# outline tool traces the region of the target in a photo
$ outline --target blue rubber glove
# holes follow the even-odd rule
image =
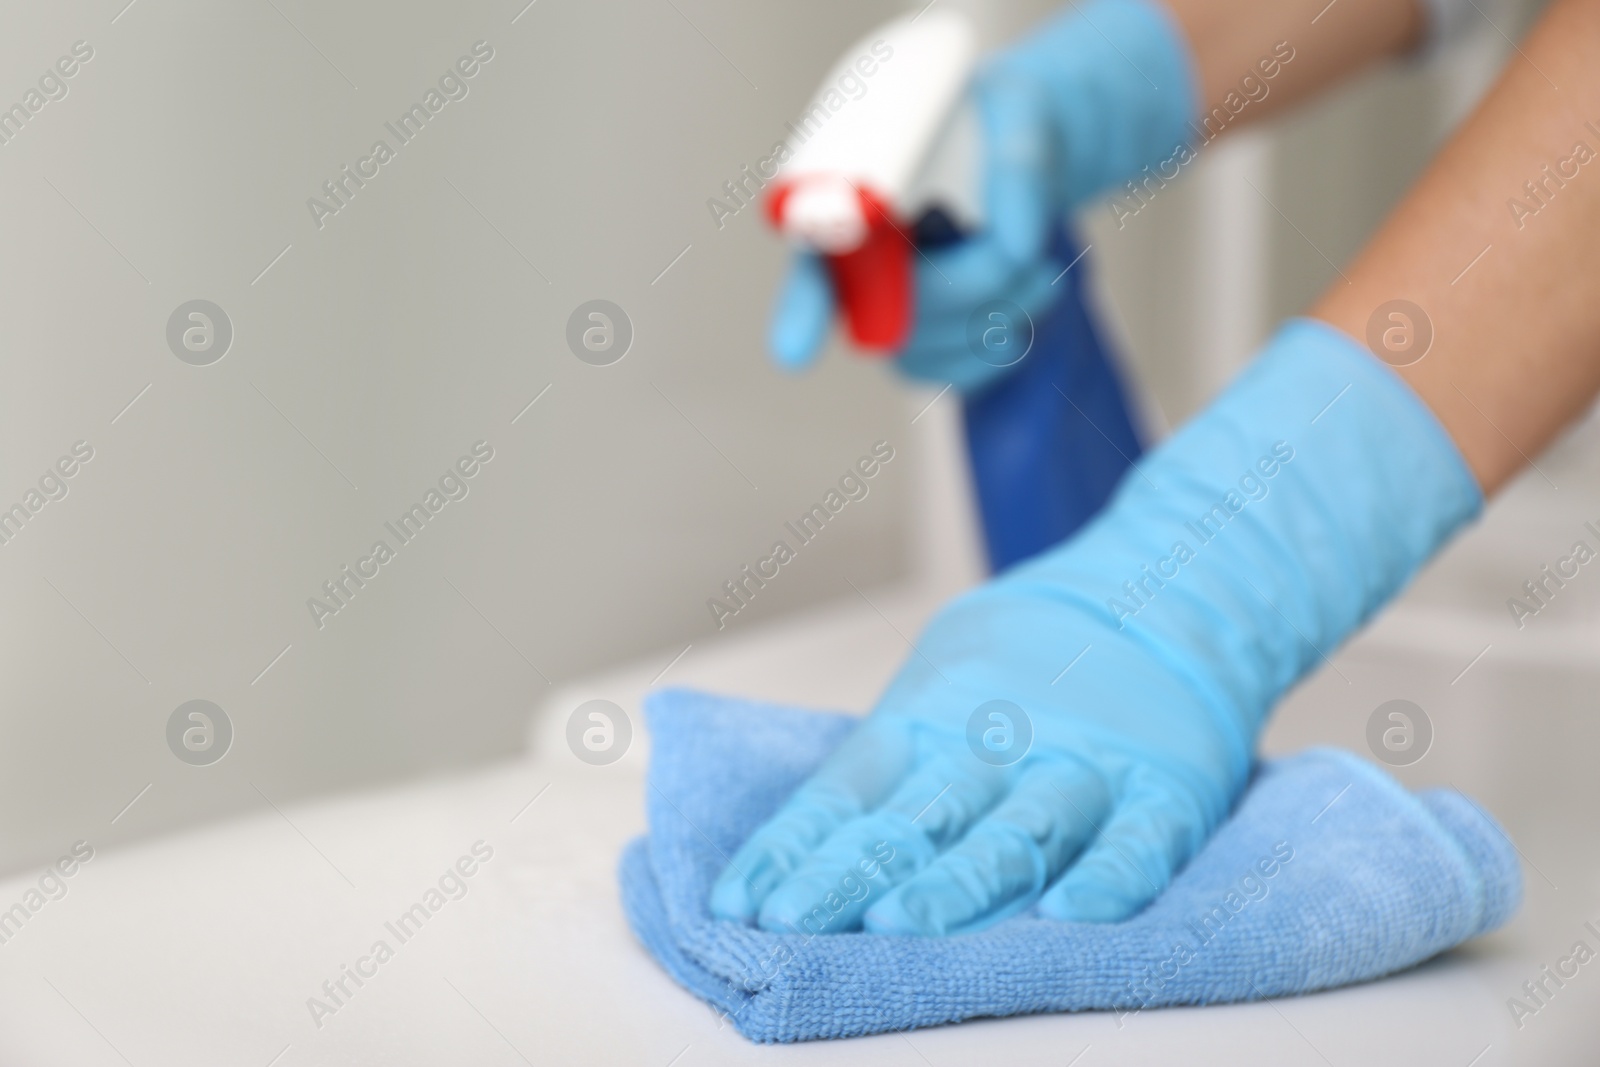
[[[1053,18],[1019,44],[997,54],[976,76],[971,91],[978,111],[984,154],[981,170],[986,221],[983,231],[953,246],[927,251],[915,261],[913,329],[897,364],[910,378],[952,383],[964,393],[975,392],[1008,370],[974,354],[967,339],[968,318],[984,302],[1003,298],[1038,318],[1060,293],[1053,283],[1068,265],[1051,256],[1052,230],[1075,207],[1169,155],[1190,136],[1187,124],[1195,111],[1192,63],[1180,31],[1168,13],[1152,0],[1090,0]],[[826,339],[836,309],[830,279],[818,256],[798,255],[780,292],[770,325],[769,347],[778,365],[796,371],[812,363]]]
[[[1132,916],[1155,897],[1226,816],[1251,770],[1256,737],[1276,700],[1394,594],[1482,504],[1477,483],[1435,418],[1395,374],[1350,338],[1317,321],[1286,324],[1254,364],[1218,400],[1129,473],[1111,504],[1074,539],[953,602],[936,616],[876,709],[818,773],[739,850],[711,895],[714,915],[778,930],[939,935],[976,929],[1036,904],[1042,914],[1063,920],[1113,922]]]

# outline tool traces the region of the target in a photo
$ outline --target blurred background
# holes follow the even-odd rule
[[[93,56],[0,150],[0,191],[10,208],[0,253],[0,507],[20,501],[57,459],[86,441],[94,456],[0,551],[0,808],[0,870],[41,863],[81,836],[109,846],[244,810],[472,765],[513,754],[607,678],[693,680],[698,664],[745,662],[751,688],[781,688],[749,643],[867,602],[926,606],[979,576],[954,405],[837,350],[799,379],[770,367],[761,340],[784,252],[752,207],[719,221],[706,204],[778,140],[840,48],[901,8],[891,3],[734,4],[721,0],[312,4],[306,0],[73,0],[47,5],[0,5],[0,104],[21,96],[80,40]],[[1272,328],[1329,283],[1490,80],[1537,5],[1484,0],[1474,30],[1431,62],[1375,71],[1314,108],[1207,150],[1190,176],[1120,228],[1103,206],[1081,219],[1107,325],[1139,382],[1152,438],[1200,406]],[[1528,727],[1495,714],[1526,670],[1565,693],[1587,692],[1600,591],[1578,588],[1523,634],[1503,603],[1575,536],[1597,468],[1592,436],[1540,464],[1363,647],[1400,657],[1397,678],[1439,675],[1415,699],[1456,699],[1448,679],[1484,644],[1478,749]],[[878,439],[895,445],[897,458],[792,567],[719,631],[705,604]],[[308,605],[480,441],[494,452],[455,499],[339,610],[318,620]],[[480,60],[464,88],[333,214],[308,208],[430,89],[465,56]],[[235,736],[225,761],[199,768],[172,758],[166,728],[175,708],[194,699],[223,708]],[[576,359],[565,338],[574,309],[599,298],[623,308],[634,336],[624,358],[604,367]],[[192,300],[211,301],[232,329],[225,353],[203,366],[178,358],[168,320]],[[1371,700],[1335,721],[1287,712],[1272,743],[1341,736],[1358,747]],[[1052,4],[972,4],[992,44],[1008,39]],[[822,669],[785,694],[864,707],[870,688]]]
[[[0,295],[0,875],[0,907],[20,899],[42,867],[81,840],[105,858],[0,954],[0,1058],[9,1063],[505,1062],[537,1047],[540,1062],[743,1063],[762,1055],[915,1063],[1064,1061],[1082,1046],[1124,1062],[1237,1063],[1243,1046],[1281,1063],[1591,1063],[1600,988],[1590,979],[1522,1030],[1501,1007],[1600,917],[1595,811],[1600,580],[1583,574],[1520,626],[1506,604],[1600,520],[1600,424],[1584,422],[1510,489],[1395,605],[1288,699],[1264,738],[1268,754],[1329,742],[1384,761],[1407,786],[1458,786],[1499,818],[1524,859],[1526,906],[1507,928],[1393,979],[1289,1002],[1146,1013],[1127,1034],[1101,1013],[976,1023],[919,1034],[792,1050],[754,1050],[676,988],[633,941],[616,902],[615,856],[643,824],[644,692],[674,683],[804,705],[866,711],[930,611],[984,574],[956,403],[835,346],[812,373],[791,378],[769,365],[762,335],[786,252],[751,206],[719,219],[707,203],[772,150],[841,49],[904,7],[888,2],[745,5],[722,0],[518,0],[317,4],[306,0],[0,0]],[[1103,327],[1124,359],[1152,442],[1205,403],[1275,326],[1328,286],[1509,58],[1537,0],[1474,0],[1470,30],[1436,56],[1369,72],[1316,105],[1207,147],[1188,175],[1120,225],[1104,204],[1077,219]],[[328,1031],[307,1019],[304,998],[478,836],[502,850],[474,897]],[[721,629],[706,605],[879,440],[896,455],[835,520]],[[619,704],[633,737],[614,765],[580,763],[566,729],[575,709],[595,697]],[[620,359],[596,366],[568,344],[575,313],[608,300],[631,336]],[[450,71],[449,98],[362,186],[345,176]],[[1011,39],[1054,4],[936,0],[972,13],[992,46]],[[1373,746],[1369,727],[1392,700],[1407,700],[1430,739],[1404,760]],[[327,590],[380,540],[396,550],[342,605]],[[183,708],[207,713],[221,760],[185,759]],[[66,55],[75,72],[25,121],[10,111]],[[434,490],[453,498],[405,544],[390,527]]]

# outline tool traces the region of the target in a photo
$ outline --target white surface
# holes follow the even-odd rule
[[[1512,1030],[1504,1000],[1581,934],[1582,907],[1597,885],[1593,855],[1539,853],[1540,839],[1522,842],[1561,891],[1530,875],[1528,906],[1508,930],[1405,975],[1363,987],[1265,1005],[1148,1012],[1122,1024],[1102,1014],[987,1021],[917,1033],[778,1049],[753,1047],[671,982],[632,940],[619,909],[613,869],[622,844],[642,829],[641,759],[598,768],[581,765],[556,742],[521,761],[468,776],[258,815],[126,850],[101,852],[72,878],[69,896],[48,905],[0,953],[0,1061],[9,1064],[332,1064],[563,1063],[693,1065],[742,1063],[1025,1064],[1109,1063],[1451,1064],[1578,1063],[1593,1044],[1600,977],[1583,972],[1519,1034]],[[869,694],[901,655],[898,638],[873,610],[864,607],[724,648],[672,678],[736,690],[758,670],[772,688],[812,689],[825,671],[837,693]],[[461,900],[450,902],[403,946],[383,929],[479,838],[495,849]],[[380,937],[398,946],[394,957],[318,1029],[306,1001]],[[1347,654],[1340,669],[1372,683],[1378,668]],[[605,686],[611,693],[648,679],[652,663]],[[558,726],[575,693],[554,701],[546,725]],[[0,902],[17,900],[28,882],[0,883]],[[886,597],[878,604],[893,619],[905,605]]]
[[[1501,818],[1525,857],[1526,905],[1507,928],[1413,971],[1365,986],[1266,1004],[1146,1012],[1121,1024],[1106,1013],[991,1020],[900,1035],[782,1048],[753,1047],[664,975],[630,937],[619,906],[613,870],[621,847],[643,828],[644,737],[611,767],[581,765],[564,746],[565,716],[584,699],[602,695],[630,709],[655,678],[762,697],[864,709],[906,652],[903,639],[948,590],[929,580],[904,590],[866,589],[861,600],[692,650],[668,666],[668,654],[556,692],[533,720],[528,757],[468,775],[275,811],[263,798],[253,815],[143,845],[103,849],[0,952],[0,1064],[210,1065],[615,1063],[689,1067],[717,1064],[1189,1064],[1592,1064],[1600,1032],[1600,962],[1585,967],[1518,1031],[1505,1004],[1542,967],[1568,954],[1589,919],[1600,925],[1600,865],[1594,845],[1600,727],[1591,714],[1596,665],[1572,649],[1593,646],[1600,586],[1572,585],[1564,613],[1517,632],[1500,612],[1531,544],[1565,545],[1569,515],[1597,495],[1567,459],[1589,448],[1590,427],[1542,465],[1565,489],[1525,479],[1403,604],[1281,708],[1265,744],[1270,752],[1330,741],[1361,751],[1366,718],[1379,702],[1399,695],[1422,703],[1437,729],[1432,751],[1400,776],[1410,786],[1455,783]],[[955,577],[972,561],[959,522],[959,486],[936,485],[918,527],[943,533],[924,542],[916,569]],[[479,839],[495,856],[405,945],[384,930]],[[396,953],[319,1028],[306,1001],[384,937]],[[952,443],[937,405],[919,425],[934,448]],[[0,909],[23,897],[32,878],[0,882]]]
[[[1527,908],[1506,933],[1413,974],[1364,988],[1272,1006],[1147,1014],[1119,1033],[1106,1017],[1015,1020],[801,1049],[750,1048],[664,979],[622,928],[611,876],[618,847],[640,824],[644,740],[615,768],[582,768],[561,748],[559,723],[579,693],[633,702],[678,649],[550,698],[528,759],[459,778],[299,806],[280,796],[470,756],[514,734],[535,680],[443,581],[447,575],[500,623],[527,607],[510,636],[553,673],[703,625],[700,601],[789,508],[799,508],[879,426],[891,388],[835,359],[810,378],[779,382],[755,355],[780,251],[755,217],[716,222],[705,201],[769,145],[840,42],[881,14],[858,5],[778,6],[729,18],[657,4],[598,5],[200,5],[7,5],[7,69],[34,72],[81,35],[98,56],[6,155],[13,199],[4,274],[10,405],[0,421],[12,498],[68,443],[85,435],[104,451],[5,570],[7,854],[58,855],[82,831],[98,854],[0,953],[0,1064],[502,1063],[535,1062],[1072,1062],[1220,1062],[1401,1062],[1488,1063],[1593,1061],[1596,977],[1586,970],[1520,1033],[1508,1033],[1504,1001],[1596,916],[1594,596],[1582,585],[1522,633],[1507,629],[1500,601],[1563,546],[1594,493],[1553,472],[1571,514],[1501,510],[1527,528],[1461,565],[1483,579],[1388,620],[1382,641],[1351,652],[1281,713],[1269,743],[1281,749],[1324,737],[1355,747],[1376,699],[1413,695],[1438,712],[1438,747],[1407,779],[1457,781],[1502,817],[1533,864]],[[905,649],[877,611],[860,604],[777,629],[699,641],[665,679],[816,704],[865,706]],[[504,483],[482,483],[457,528],[418,552],[417,568],[342,624],[332,653],[301,642],[256,686],[260,670],[305,622],[301,598],[485,427],[506,438]],[[1097,251],[1164,383],[1190,381],[1185,189]],[[481,33],[501,52],[465,101],[325,232],[310,230],[303,198]],[[483,874],[319,1032],[304,1002],[480,836],[497,849]],[[226,703],[253,740],[218,766],[238,789],[212,791],[165,753],[158,728],[172,707],[202,691]],[[566,358],[560,336],[571,306],[596,294],[618,297],[639,320],[640,347],[606,376]],[[177,301],[204,293],[225,304],[239,331],[227,360],[200,371],[173,362],[160,331]],[[831,575],[890,572],[880,546],[899,543],[885,509],[813,559]],[[1449,101],[1460,111],[1507,46],[1487,23]],[[936,597],[926,583],[900,597],[863,590],[905,634]],[[1302,159],[1368,154],[1373,176],[1391,165],[1366,139],[1334,135]],[[1273,273],[1343,256],[1313,227]],[[267,397],[364,487],[358,499],[263,399]],[[126,840],[223,810],[245,815],[135,847]],[[1322,204],[1321,224],[1357,235],[1371,219],[1340,200]],[[705,441],[730,451],[769,494],[759,508]],[[1016,29],[1021,6],[968,3],[977,16]],[[362,84],[356,93],[296,30],[296,22]],[[0,883],[0,910],[34,884],[26,873]],[[510,416],[552,379],[554,391],[513,427]],[[965,580],[959,557],[934,569],[950,587]],[[1203,391],[1182,386],[1168,408],[1186,412]],[[555,276],[549,290],[507,244]],[[1487,644],[1495,647],[1457,684],[1451,680]]]

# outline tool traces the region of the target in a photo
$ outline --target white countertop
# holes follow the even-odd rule
[[[1489,1065],[1591,1063],[1600,1044],[1600,961],[1585,968],[1518,1032],[1505,1001],[1584,936],[1583,919],[1600,920],[1600,866],[1590,848],[1595,730],[1551,722],[1554,704],[1507,728],[1556,728],[1572,752],[1567,775],[1542,752],[1541,774],[1518,777],[1484,755],[1516,751],[1493,741],[1480,713],[1466,706],[1409,784],[1453,778],[1504,818],[1530,862],[1524,911],[1504,930],[1408,973],[1360,987],[1264,1004],[1153,1011],[1122,1021],[1100,1013],[983,1021],[901,1035],[773,1048],[752,1045],[667,978],[631,937],[620,910],[613,868],[623,843],[642,830],[646,738],[610,767],[579,764],[561,740],[566,711],[601,694],[631,710],[666,657],[558,692],[532,727],[528,758],[455,777],[259,813],[143,844],[98,850],[0,951],[0,1064],[189,1065],[620,1063],[680,1067],[730,1063],[1014,1064],[1212,1063]],[[927,605],[881,590],[873,598],[683,656],[663,681],[827,705],[864,707],[905,652],[896,628],[909,632]],[[1338,715],[1348,685],[1327,671],[1285,709],[1268,747],[1292,748],[1318,736],[1360,745],[1361,716]],[[480,840],[494,850],[453,899],[402,943],[386,928]],[[1426,652],[1400,652],[1374,639],[1346,651],[1337,662],[1358,690],[1382,685],[1382,672],[1431,670]],[[366,954],[378,938],[394,947],[392,960],[362,964],[372,974],[317,1026],[307,1002]],[[22,899],[35,877],[0,881],[0,909]],[[1474,745],[1447,743],[1472,733]]]

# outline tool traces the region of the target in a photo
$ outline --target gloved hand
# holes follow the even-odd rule
[[[1300,319],[1287,325],[1223,396],[1129,474],[1109,507],[1074,539],[953,602],[934,619],[874,713],[736,854],[712,891],[713,914],[778,930],[939,935],[976,929],[1031,906],[1058,920],[1111,922],[1130,917],[1156,896],[1224,818],[1249,775],[1256,736],[1276,699],[1396,592],[1434,551],[1482,506],[1478,486],[1436,419],[1391,370],[1346,336],[1319,322]]]
[[[952,383],[964,393],[976,392],[1007,369],[978,357],[968,345],[967,323],[974,310],[987,301],[1004,298],[1038,319],[1060,291],[1052,283],[1068,265],[1050,256],[1052,230],[1070,210],[1112,185],[1136,177],[1142,167],[1167,157],[1190,136],[1186,125],[1195,110],[1192,65],[1186,42],[1169,14],[1153,0],[1091,0],[1058,15],[1020,43],[994,56],[976,76],[971,90],[980,120],[985,227],[967,240],[919,255],[915,263],[913,329],[897,364],[910,378]],[[768,344],[777,364],[795,371],[811,364],[825,340],[836,309],[830,278],[820,257],[799,253],[780,292],[771,322]]]

